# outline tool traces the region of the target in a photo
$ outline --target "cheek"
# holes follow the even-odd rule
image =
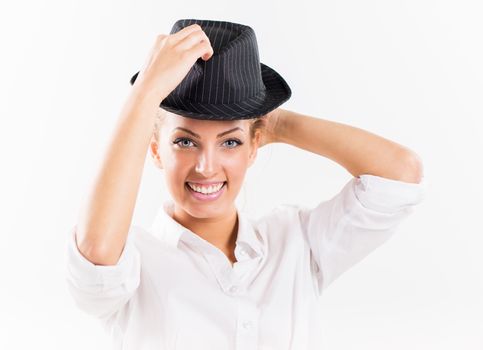
[[[162,156],[163,167],[166,178],[171,185],[178,185],[178,183],[184,179],[189,175],[193,160],[187,154],[183,154],[174,152],[167,152]]]
[[[193,161],[193,155],[188,152],[177,151],[173,149],[164,149],[162,155],[162,159],[165,165],[166,165],[166,169],[177,169],[185,167],[189,167],[189,166]]]
[[[225,171],[229,172],[230,177],[233,179],[243,179],[245,173],[247,169],[249,160],[245,154],[240,153],[231,157],[226,158],[224,164]]]

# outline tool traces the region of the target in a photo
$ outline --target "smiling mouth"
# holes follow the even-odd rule
[[[225,180],[220,187],[219,183],[218,186],[198,186],[192,183],[186,182],[185,183],[185,187],[186,185],[187,189],[193,192],[203,195],[211,195],[215,194],[219,192],[224,188],[227,183]]]

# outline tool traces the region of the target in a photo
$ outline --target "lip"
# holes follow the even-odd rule
[[[193,191],[187,183],[185,183],[185,187],[190,194],[197,200],[204,201],[213,201],[217,199],[225,192],[226,188],[226,183],[225,181],[223,185],[218,192],[211,194],[207,195]]]

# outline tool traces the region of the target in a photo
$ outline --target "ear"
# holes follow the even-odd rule
[[[158,168],[163,169],[163,167],[159,154],[159,145],[154,134],[153,134],[151,138],[149,150],[150,150],[150,154],[152,158],[154,163]]]

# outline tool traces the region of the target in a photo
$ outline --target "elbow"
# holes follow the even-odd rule
[[[86,240],[78,241],[76,235],[76,242],[77,248],[81,255],[95,265],[109,266],[118,264],[119,259],[121,254],[114,252],[112,248],[108,249],[104,248],[97,244],[92,244]]]
[[[415,183],[420,184],[424,176],[424,168],[422,160],[420,156],[416,153],[411,151],[409,152],[406,151],[402,157],[401,156],[402,162],[402,169],[399,176],[398,180],[401,181],[411,183]]]

